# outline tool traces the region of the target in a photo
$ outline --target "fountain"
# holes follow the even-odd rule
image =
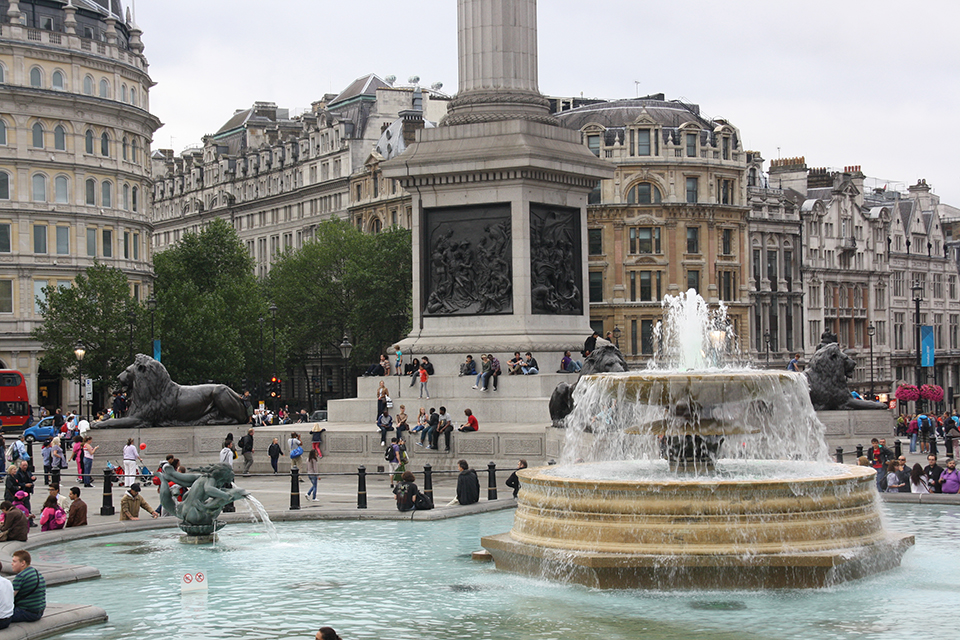
[[[225,506],[241,498],[252,498],[246,490],[232,486],[234,474],[230,464],[216,463],[186,472],[180,472],[167,463],[157,475],[161,479],[160,490],[160,501],[165,513],[175,514],[179,521],[179,527],[186,535],[181,537],[182,542],[194,544],[213,542],[215,533],[226,524],[217,519]],[[170,488],[171,482],[188,490],[182,501],[175,501]]]
[[[513,529],[508,533],[482,538],[482,545],[491,553],[498,569],[571,581],[598,587],[691,588],[748,588],[815,587],[858,578],[897,566],[914,537],[885,532],[880,519],[874,469],[829,463],[823,429],[811,404],[807,378],[798,373],[748,370],[728,356],[729,329],[723,308],[712,314],[695,291],[665,299],[666,318],[656,337],[660,347],[652,369],[640,372],[589,373],[572,388],[572,413],[566,418],[567,440],[561,465],[520,471],[521,487]],[[617,363],[606,344],[591,359]],[[584,369],[595,371],[597,365],[588,362]]]

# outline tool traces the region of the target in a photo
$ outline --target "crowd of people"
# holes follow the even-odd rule
[[[898,417],[896,423],[895,432],[897,436],[910,436],[910,453],[937,453],[937,438],[952,438],[954,456],[960,455],[960,417],[955,410],[953,413],[945,412],[940,415],[923,413],[917,414],[905,414]]]
[[[924,494],[929,493],[960,494],[960,472],[957,472],[955,458],[949,458],[946,463],[946,468],[939,466],[936,452],[928,453],[926,467],[917,462],[911,467],[907,462],[905,455],[896,456],[886,445],[885,438],[872,438],[870,447],[859,460],[859,465],[872,467],[877,473],[877,486],[879,491]]]

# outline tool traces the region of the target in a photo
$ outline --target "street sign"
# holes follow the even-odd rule
[[[207,590],[207,582],[205,574],[202,572],[191,573],[187,572],[182,575],[181,582],[181,593],[189,592]]]
[[[91,378],[84,378],[84,400],[90,402],[93,398],[93,382]]]

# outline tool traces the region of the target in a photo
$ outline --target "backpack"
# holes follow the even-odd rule
[[[384,460],[388,462],[392,461],[394,458],[394,449],[392,444],[385,449],[384,454]]]
[[[15,462],[19,459],[20,455],[15,443],[10,445],[8,449],[8,456],[11,462]]]
[[[421,492],[418,491],[417,495],[414,502],[416,510],[430,510],[434,508],[434,504],[432,499]]]
[[[54,520],[57,528],[61,528],[65,525],[67,517],[66,514],[62,508],[58,506],[55,511],[54,516]]]

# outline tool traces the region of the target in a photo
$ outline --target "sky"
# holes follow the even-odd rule
[[[960,207],[960,154],[951,146],[957,137],[951,122],[960,109],[960,51],[953,32],[960,21],[960,1],[938,0],[910,3],[899,0],[809,0],[802,2],[675,0],[540,0],[538,7],[539,86],[545,95],[617,99],[657,93],[700,105],[702,115],[725,118],[740,130],[745,150],[759,151],[765,159],[804,156],[809,167],[841,168],[855,164],[879,186],[903,189],[923,177],[945,203]],[[457,25],[455,0],[361,0],[355,3],[330,0],[123,0],[125,7],[132,3],[155,86],[150,90],[151,111],[165,124],[155,135],[153,148],[172,148],[178,152],[218,129],[236,110],[250,107],[254,101],[272,101],[296,114],[327,93],[337,93],[356,78],[371,73],[396,76],[400,84],[417,75],[424,87],[439,81],[450,95],[457,90]]]

